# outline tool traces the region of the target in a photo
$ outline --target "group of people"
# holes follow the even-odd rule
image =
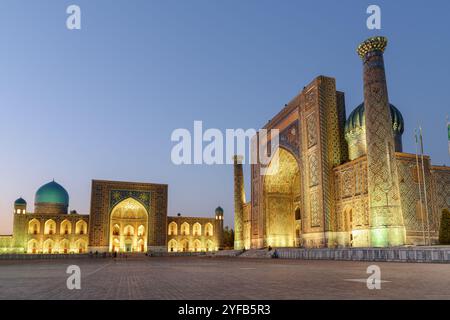
[[[94,254],[91,250],[89,253],[89,257],[92,258],[113,258],[115,259],[119,257],[121,259],[125,258],[126,260],[128,257],[129,256],[125,253],[119,253],[115,251],[111,253],[109,252],[104,252],[100,253],[97,251],[94,252]]]

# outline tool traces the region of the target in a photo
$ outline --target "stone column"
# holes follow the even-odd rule
[[[233,159],[234,161],[234,219],[234,250],[240,250],[244,248],[243,235],[243,218],[244,214],[243,210],[246,199],[245,198],[244,180],[243,173],[243,168],[242,163],[243,157],[235,155]]]
[[[367,149],[369,205],[370,215],[370,238],[371,246],[378,247],[384,247],[401,245],[405,244],[405,230],[400,201],[397,169],[395,155],[395,144],[392,126],[384,64],[383,53],[387,45],[387,39],[383,37],[374,37],[366,40],[359,46],[357,51],[363,62],[365,118]]]

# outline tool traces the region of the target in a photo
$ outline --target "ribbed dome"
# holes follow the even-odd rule
[[[223,213],[223,211],[224,213],[223,208],[221,208],[220,206],[216,208],[215,211],[216,212],[218,212]]]
[[[365,126],[365,110],[364,103],[362,103],[352,111],[346,122],[345,127],[345,134],[357,128]],[[395,134],[403,134],[404,130],[404,122],[403,117],[401,113],[394,105],[390,104],[390,109],[392,122],[392,126]]]
[[[13,203],[16,205],[26,205],[27,203],[24,199],[20,197],[21,198],[19,198]]]
[[[35,204],[58,204],[68,206],[69,204],[69,196],[66,190],[59,184],[53,181],[44,185],[37,190],[35,197]]]

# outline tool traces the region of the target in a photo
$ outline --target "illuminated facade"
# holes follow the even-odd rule
[[[91,207],[91,215],[81,215],[74,211],[68,212],[69,202],[69,195],[63,187],[54,181],[43,186],[36,191],[34,213],[28,211],[26,201],[20,197],[14,204],[14,218],[13,235],[0,236],[0,253],[61,254],[97,252],[111,252],[184,251],[214,251],[222,248],[223,236],[223,211],[219,206],[214,218],[172,217],[167,217],[167,185],[142,183],[105,181],[94,180],[92,184]],[[172,234],[168,231],[173,223],[180,224],[179,228],[187,234]]]
[[[168,225],[167,229],[168,243],[168,248],[169,252],[207,252],[219,250],[218,244],[223,243],[223,221],[223,209],[219,206],[215,212],[215,218],[191,217],[182,217],[181,215],[174,217],[168,217]]]
[[[28,211],[27,204],[25,200],[21,198],[17,199],[14,204],[14,212],[13,235],[9,236],[9,241],[0,242],[0,251],[4,252],[21,253],[86,253],[88,249],[88,234],[89,216],[80,214],[73,212],[68,213],[69,200],[69,196],[66,190],[60,185],[54,181],[44,185],[37,190],[35,197],[35,208],[34,212]]]
[[[346,118],[344,93],[337,91],[334,78],[319,76],[308,85],[263,127],[268,130],[278,129],[280,145],[276,151],[278,167],[271,163],[266,169],[268,174],[261,175],[262,165],[256,164],[251,166],[251,201],[246,202],[245,197],[242,165],[239,158],[235,158],[234,170],[235,210],[235,248],[292,247],[381,247],[427,243],[428,233],[433,244],[437,242],[441,210],[450,207],[450,167],[432,166],[427,155],[424,159],[424,174],[417,170],[415,154],[404,153],[402,149],[402,136],[404,129],[404,121],[399,109],[389,104],[383,58],[383,53],[388,41],[382,37],[375,37],[363,42],[357,50],[363,61],[364,101]],[[426,181],[428,208],[425,208],[424,196],[419,194],[419,183]]]

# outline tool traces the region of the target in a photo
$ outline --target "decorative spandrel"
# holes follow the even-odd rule
[[[130,198],[134,199],[143,205],[148,212],[150,208],[151,197],[151,193],[146,191],[141,191],[119,190],[111,190],[110,193],[110,208],[112,208],[122,201],[128,198]]]
[[[296,120],[282,131],[280,134],[280,145],[288,149],[293,152],[296,156],[299,156],[299,124],[298,120]]]

